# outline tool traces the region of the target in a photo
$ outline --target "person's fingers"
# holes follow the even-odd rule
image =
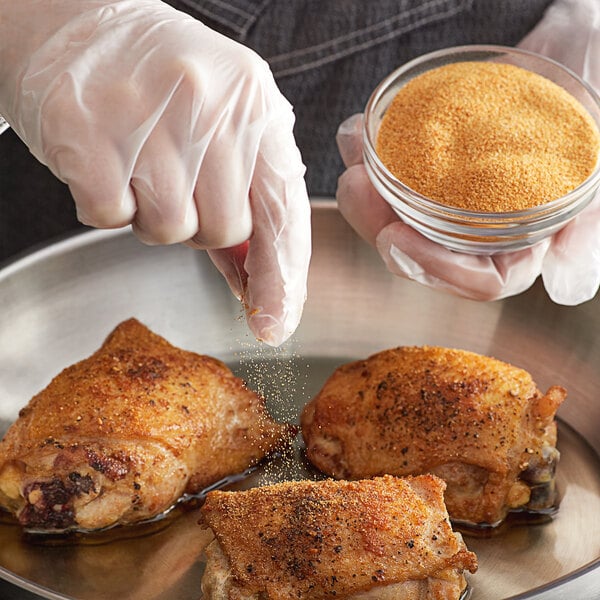
[[[245,242],[237,246],[230,248],[208,250],[208,253],[213,263],[226,280],[232,292],[239,300],[243,299],[245,289],[247,288],[247,280],[248,276],[244,266],[248,251],[249,243]]]
[[[555,235],[542,265],[542,276],[546,290],[552,300],[560,304],[569,305],[575,305],[589,300],[594,297],[600,286],[600,194],[598,194],[592,204],[587,208],[564,228]]]
[[[465,297],[478,300],[491,300],[505,297],[519,293],[531,286],[540,273],[542,261],[549,244],[544,242],[530,248],[515,252],[491,257],[458,253],[447,249],[429,240],[406,224],[398,222],[385,227],[377,237],[376,246],[386,265],[391,272],[431,287],[435,287]]]
[[[117,96],[121,96],[120,101],[128,101],[133,95],[128,86],[114,86],[104,92],[105,103],[99,107],[94,119],[82,120],[80,116],[91,108],[82,102],[82,89],[84,84],[71,73],[72,77],[63,77],[47,97],[43,107],[43,118],[40,123],[41,137],[45,140],[53,140],[54,144],[46,143],[47,156],[43,156],[43,160],[59,178],[67,184],[74,200],[78,218],[84,224],[99,228],[121,227],[131,223],[137,210],[135,197],[128,184],[134,160],[124,160],[123,154],[114,144],[109,135],[98,135],[97,122],[119,102]],[[103,132],[114,131],[120,127],[126,128],[116,115],[106,123]]]
[[[246,241],[251,236],[253,225],[249,197],[251,177],[254,166],[254,157],[249,157],[248,153],[253,148],[252,143],[244,135],[236,136],[234,132],[211,131],[213,138],[207,146],[195,188],[194,195],[199,217],[198,228],[191,240],[200,248],[217,248],[230,247]],[[244,140],[249,145],[243,146]]]
[[[342,215],[361,237],[374,246],[378,234],[386,225],[398,221],[398,216],[384,199],[380,196],[371,183],[366,172],[364,165],[361,163],[350,167],[342,174],[338,180],[336,195],[337,204]]]
[[[363,161],[363,149],[362,136],[363,116],[361,112],[350,117],[341,123],[337,130],[336,139],[337,144],[340,155],[346,167],[358,164]]]
[[[205,99],[203,108],[204,118],[211,126],[201,135],[205,149],[194,193],[199,215],[199,228],[192,241],[200,247],[213,248],[234,246],[248,239],[253,231],[253,221],[249,197],[258,149],[264,136],[273,103],[277,104],[281,97],[266,63],[253,54],[242,54],[236,64],[241,74],[228,80],[228,88],[225,95],[230,105],[229,110],[223,110],[221,94]],[[294,137],[285,141],[295,146]]]
[[[278,116],[271,121],[267,127],[260,145],[251,191],[251,202],[254,227],[244,267],[248,276],[244,299],[249,327],[257,337],[270,345],[278,346],[294,332],[300,320],[306,295],[307,276],[311,252],[310,205],[303,176],[305,169],[293,137],[293,114],[289,107],[280,107]]]
[[[75,204],[77,219],[84,225],[102,229],[119,228],[131,224],[137,212],[137,201],[131,187],[121,185],[122,181],[118,176],[113,178],[99,173],[93,173],[83,184],[79,176],[71,180],[67,174],[62,178],[68,186]],[[81,169],[85,169],[87,165],[74,159],[70,165],[76,169],[81,165]],[[106,156],[104,163],[109,163],[110,159]],[[93,171],[93,166],[88,172]],[[106,171],[110,171],[109,165]]]
[[[362,115],[355,115],[343,123],[338,132],[338,145],[345,163],[349,166],[339,179],[336,197],[341,214],[361,237],[376,247],[390,272],[433,288],[441,289],[454,294],[477,300],[493,300],[520,293],[531,286],[540,273],[543,260],[549,245],[549,240],[521,251],[491,256],[481,256],[454,252],[426,238],[401,220],[375,189],[369,179],[362,161]]]
[[[136,198],[137,210],[132,226],[134,233],[146,244],[169,244],[186,241],[198,231],[198,216],[193,196],[193,183],[189,177],[187,156],[180,143],[164,126],[156,125],[151,134],[144,144],[139,154],[130,184]]]

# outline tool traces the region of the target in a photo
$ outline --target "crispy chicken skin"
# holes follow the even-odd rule
[[[43,531],[92,530],[140,521],[161,514],[186,493],[195,494],[226,476],[243,472],[290,436],[290,427],[273,422],[266,412],[263,399],[249,389],[219,360],[176,348],[136,320],[130,319],[120,324],[92,356],[65,369],[28,403],[0,443],[0,506],[15,514],[24,527]]]
[[[460,535],[452,531],[443,500],[444,482],[431,474],[415,477],[400,478],[389,476],[352,482],[331,480],[286,482],[239,492],[210,491],[201,510],[203,523],[212,530],[215,538],[206,549],[208,559],[202,582],[202,591],[206,600],[317,600],[329,598],[361,600],[403,599],[408,600],[457,600],[467,586],[463,571],[476,572],[477,557],[467,549]]]
[[[495,526],[505,518],[509,510],[521,508],[536,510],[549,508],[555,503],[554,471],[557,458],[555,412],[566,396],[564,388],[553,386],[543,395],[527,372],[498,360],[466,351],[436,347],[398,347],[339,367],[326,382],[320,391],[304,408],[301,421],[308,459],[321,471],[336,478],[359,479],[388,473],[395,475],[434,473],[446,481],[445,503],[452,520]]]

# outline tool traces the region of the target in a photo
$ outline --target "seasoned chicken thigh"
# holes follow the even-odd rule
[[[205,550],[208,558],[202,582],[202,592],[207,600],[320,600],[334,597],[340,600],[458,600],[467,586],[463,571],[477,571],[476,556],[467,549],[460,535],[452,531],[443,501],[444,482],[430,475],[402,479],[390,476],[354,482],[332,480],[288,482],[237,492],[210,492],[201,510],[204,524],[212,529],[215,539]]]
[[[320,471],[337,478],[359,479],[384,474],[400,475],[434,473],[446,481],[445,503],[452,519],[473,524],[498,525],[512,509],[549,509],[555,503],[554,472],[557,460],[555,412],[566,396],[564,388],[553,386],[543,395],[526,371],[492,358],[465,351],[436,347],[401,347],[383,351],[368,358],[341,366],[331,376],[317,395],[305,407],[300,420],[308,458]]]
[[[240,473],[258,461],[289,437],[290,428],[273,421],[266,412],[263,399],[249,389],[219,360],[176,348],[132,318],[120,324],[92,356],[65,369],[23,409],[0,443],[0,506],[15,514],[24,527],[43,531],[92,530],[149,519],[167,510],[185,494],[195,494],[226,476]]]

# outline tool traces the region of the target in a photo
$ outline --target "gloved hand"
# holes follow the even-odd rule
[[[389,270],[394,273],[425,285],[477,300],[493,300],[517,294],[529,288],[541,273],[548,295],[556,302],[567,305],[579,304],[592,298],[600,287],[600,193],[582,213],[551,238],[531,248],[490,257],[469,255],[451,251],[429,240],[401,221],[370,183],[364,167],[362,155],[362,115],[354,115],[341,124],[338,130],[337,141],[341,156],[347,168],[340,178],[336,195],[340,211],[357,232],[367,241],[376,247]],[[600,90],[600,4],[595,0],[555,0],[542,19],[519,46],[550,57],[570,68]]]
[[[34,155],[71,189],[80,221],[94,227],[113,228],[131,224],[136,235],[149,245],[182,242],[207,250],[233,291],[244,302],[248,323],[255,336],[272,345],[279,345],[295,330],[302,314],[310,252],[310,206],[303,177],[304,167],[292,133],[294,118],[292,108],[279,91],[268,67],[256,54],[158,0],[23,0],[3,2],[0,23],[0,111]]]

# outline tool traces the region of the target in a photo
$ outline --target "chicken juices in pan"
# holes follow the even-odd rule
[[[0,506],[15,515],[25,528],[42,532],[85,531],[138,522],[160,515],[186,494],[197,494],[210,485],[228,476],[241,473],[291,437],[293,429],[272,420],[266,412],[263,399],[249,389],[219,360],[176,348],[133,318],[120,324],[92,356],[65,369],[28,403],[0,442]]]
[[[304,408],[301,421],[308,459],[321,471],[336,478],[359,479],[386,474],[400,475],[434,473],[446,481],[445,501],[451,519],[475,525],[493,526],[502,522],[510,511],[522,509],[534,512],[550,511],[556,503],[554,476],[559,453],[556,449],[557,427],[553,416],[567,394],[563,388],[554,385],[543,395],[526,371],[492,358],[465,351],[436,347],[398,347],[339,367],[326,382],[318,394]]]
[[[353,482],[328,480],[287,482],[238,492],[210,491],[201,510],[203,523],[212,530],[215,538],[206,548],[207,562],[202,582],[203,597],[208,600],[323,600],[327,598],[362,600],[458,600],[466,589],[465,571],[476,572],[477,557],[467,549],[461,535],[452,531],[443,500],[444,482],[431,474],[417,477],[399,478],[389,476]]]

